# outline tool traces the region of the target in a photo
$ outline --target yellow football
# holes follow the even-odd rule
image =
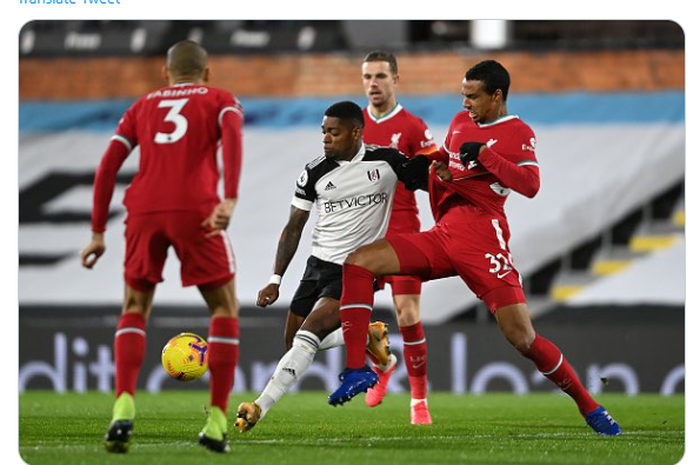
[[[194,333],[181,333],[169,340],[164,347],[162,351],[162,365],[166,372],[172,377],[183,382],[195,380],[201,378],[208,369],[208,346],[206,340]]]

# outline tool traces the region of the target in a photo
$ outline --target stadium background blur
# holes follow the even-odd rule
[[[284,280],[280,302],[271,309],[254,308],[254,298],[270,275],[277,239],[287,219],[293,184],[305,163],[321,154],[319,125],[326,106],[342,98],[365,105],[360,76],[361,57],[376,47],[396,53],[400,70],[399,102],[426,121],[440,143],[454,114],[460,110],[460,83],[466,69],[481,59],[495,58],[510,70],[512,81],[509,110],[531,125],[537,135],[543,187],[534,201],[513,194],[506,206],[513,234],[511,246],[538,329],[558,342],[591,391],[670,394],[684,392],[685,239],[684,228],[685,130],[685,37],[679,25],[668,21],[33,21],[20,32],[19,67],[19,390],[52,389],[60,392],[109,391],[112,385],[111,342],[122,298],[123,191],[139,165],[135,152],[122,168],[108,222],[107,253],[93,272],[81,269],[77,254],[89,239],[92,180],[96,166],[123,111],[141,95],[164,85],[159,75],[165,51],[175,41],[190,37],[209,50],[213,84],[239,96],[246,110],[243,175],[239,203],[230,229],[238,264],[237,286],[242,306],[241,360],[234,390],[261,390],[283,351],[282,333],[286,309],[308,255],[310,227]],[[447,279],[424,285],[422,304],[429,346],[431,389],[457,393],[549,391],[552,386],[506,345],[485,308],[458,279]],[[159,349],[173,334],[183,331],[206,333],[208,317],[195,289],[180,289],[177,259],[171,258],[157,292],[140,386],[153,392],[182,386],[168,379],[159,365]],[[342,349],[320,354],[300,388],[333,390],[343,359]],[[375,316],[392,323],[392,345],[400,356],[401,344],[386,291],[378,294]],[[407,390],[406,371],[401,364],[389,387],[394,392]],[[425,195],[418,193],[424,230],[433,225]],[[203,381],[188,386],[203,390]]]

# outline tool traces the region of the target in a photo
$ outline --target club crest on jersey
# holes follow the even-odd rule
[[[530,138],[529,145],[527,144],[522,144],[522,150],[525,151],[530,151],[535,152],[536,143],[536,139],[533,137],[534,138]]]
[[[307,170],[304,170],[300,175],[297,181],[297,185],[300,187],[304,187],[307,184],[308,180],[308,174]]]
[[[377,183],[380,179],[380,172],[378,168],[375,169],[367,171],[367,175],[369,180],[373,183]]]
[[[393,148],[398,149],[400,139],[402,135],[403,134],[399,132],[399,133],[392,134],[391,138],[391,142],[390,147]]]

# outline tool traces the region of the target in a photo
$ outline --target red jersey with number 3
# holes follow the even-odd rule
[[[456,115],[450,125],[443,145],[440,149],[440,159],[445,163],[449,158],[449,168],[453,176],[452,182],[442,182],[433,174],[430,178],[430,194],[432,211],[437,222],[455,202],[472,205],[480,210],[505,218],[504,206],[507,196],[514,190],[533,197],[539,188],[539,169],[535,154],[536,139],[533,130],[515,115],[508,115],[489,123],[475,124],[466,110]],[[479,155],[479,160],[466,166],[462,164],[459,157],[460,146],[466,142],[478,142],[486,144],[487,148]]]
[[[198,211],[208,215],[220,201],[217,188],[219,176],[217,153],[222,130],[222,122],[229,111],[237,115],[235,129],[240,140],[240,123],[243,118],[243,110],[238,100],[229,92],[204,85],[192,84],[179,84],[152,92],[142,97],[129,108],[121,120],[113,138],[125,144],[129,150],[140,146],[139,170],[125,193],[124,203],[129,213],[143,213],[160,211]],[[238,181],[238,171],[227,178],[224,170],[225,197],[235,197]]]
[[[380,118],[374,117],[367,107],[363,110],[365,123],[363,134],[363,141],[367,144],[392,147],[398,150],[410,158],[418,154],[429,153],[435,151],[437,147],[427,126],[422,119],[410,113],[398,103],[395,108],[388,114]],[[406,189],[402,183],[397,183],[392,212],[411,212],[417,215],[418,211],[414,193]]]

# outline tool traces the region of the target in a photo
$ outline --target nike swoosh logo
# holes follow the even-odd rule
[[[501,274],[497,274],[497,278],[501,279],[510,273],[511,273],[511,271],[507,271],[507,272]]]
[[[425,365],[426,361],[422,361],[424,362],[421,362],[417,364],[413,364],[412,367],[414,369],[420,368],[421,366]]]

